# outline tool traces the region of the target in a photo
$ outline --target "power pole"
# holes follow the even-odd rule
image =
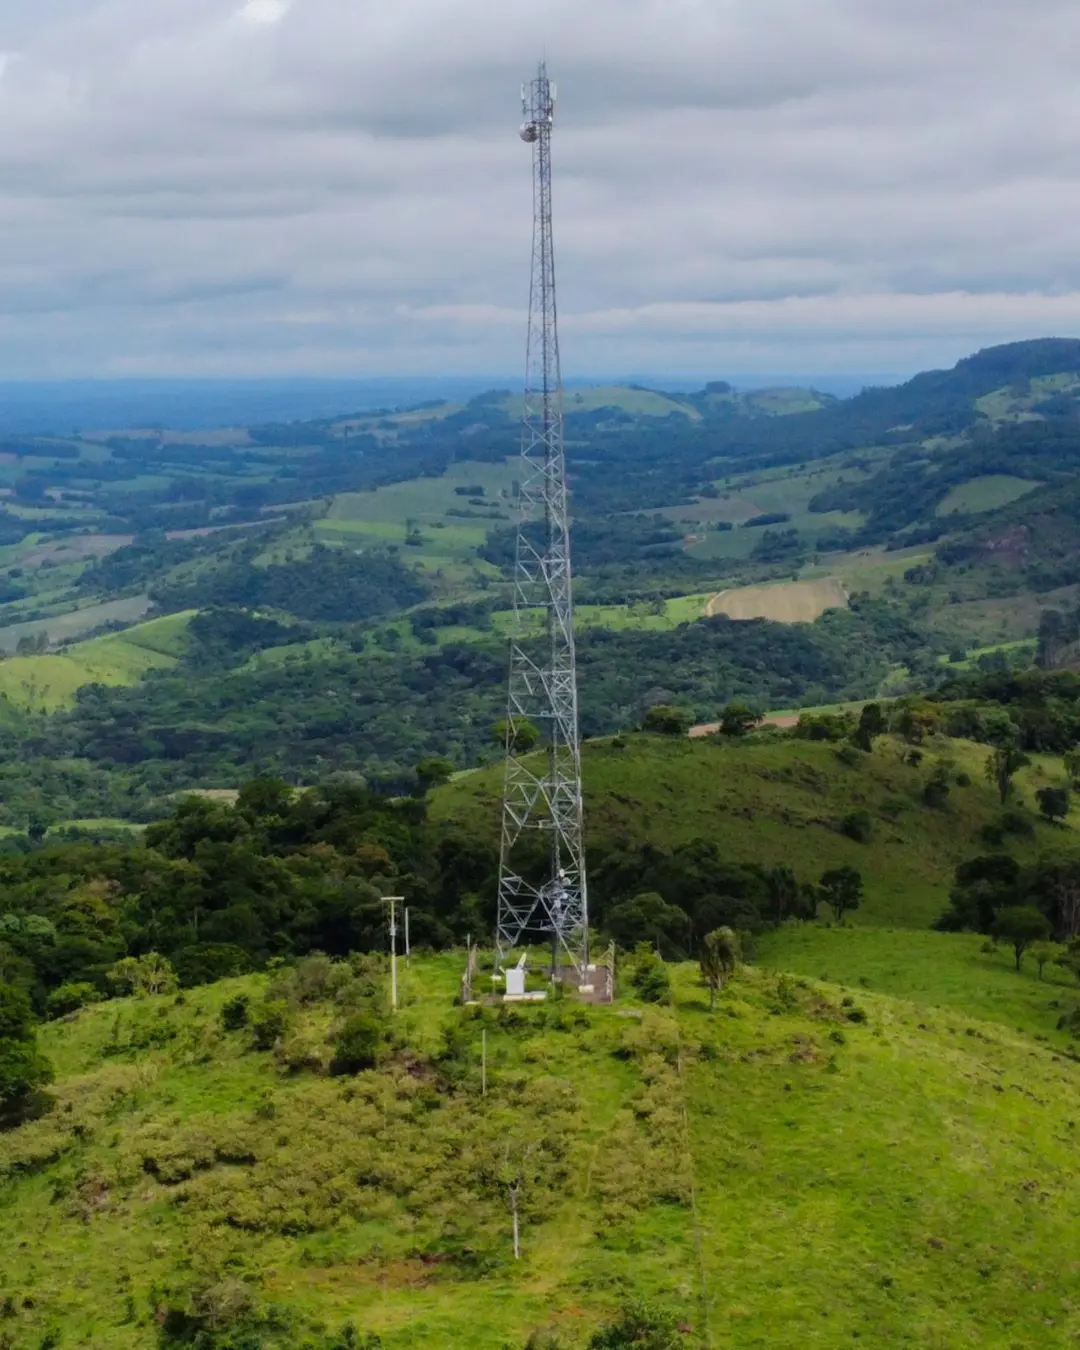
[[[515,619],[511,646],[496,949],[499,970],[527,933],[551,942],[554,966],[565,956],[583,982],[588,959],[588,928],[568,501],[563,433],[563,399],[558,339],[552,216],[551,146],[556,90],[542,62],[536,78],[522,90],[524,117],[520,138],[533,147],[534,227],[513,601]],[[544,737],[542,766],[517,754],[516,729],[526,722],[534,724]],[[529,641],[530,620],[539,612],[544,618],[543,642]]]
[[[396,1013],[398,1005],[397,956],[397,932],[396,907],[398,903],[403,903],[404,897],[397,896],[384,897],[384,901],[389,904],[389,931],[391,950],[391,997],[392,1011]]]

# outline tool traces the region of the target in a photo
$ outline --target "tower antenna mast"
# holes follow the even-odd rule
[[[497,928],[497,958],[500,969],[527,934],[542,936],[551,943],[554,965],[567,960],[583,983],[588,962],[588,925],[568,503],[563,432],[563,396],[558,339],[552,219],[551,147],[556,90],[542,62],[536,78],[523,88],[522,140],[533,147],[534,229],[513,595],[514,622],[511,646]],[[534,724],[543,737],[543,762],[521,755],[521,729]],[[535,638],[539,617],[543,636]]]

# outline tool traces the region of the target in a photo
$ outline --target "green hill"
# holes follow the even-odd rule
[[[966,741],[944,740],[926,751],[918,768],[900,759],[909,748],[890,736],[879,740],[872,755],[841,758],[830,744],[765,736],[734,742],[717,737],[694,741],[636,734],[585,744],[583,766],[589,848],[599,856],[615,847],[646,842],[668,848],[703,838],[718,846],[722,857],[734,863],[787,864],[804,880],[815,880],[827,868],[849,865],[862,872],[867,892],[857,922],[915,928],[931,925],[945,907],[957,864],[987,849],[979,834],[1001,814],[996,795],[982,777],[987,749]],[[500,818],[501,766],[461,776],[433,794],[432,820],[496,841]],[[1080,849],[1080,834],[1032,821],[1032,837],[1012,846],[1019,859],[1029,861],[1042,849],[1056,851]],[[1030,802],[1034,788],[1054,779],[1056,768],[1050,757],[1040,758],[1017,776],[1018,803]],[[954,781],[943,809],[925,806],[921,794],[935,767],[944,760]],[[858,810],[870,813],[873,832],[866,843],[845,836],[843,820]]]
[[[385,1350],[520,1350],[535,1328],[557,1327],[560,1347],[584,1348],[592,1331],[634,1296],[648,1296],[679,1320],[678,1345],[747,1347],[1067,1346],[1080,1329],[1072,1303],[1077,1063],[1037,1041],[951,1010],[744,969],[709,1010],[694,967],[677,968],[674,1007],[641,1007],[624,993],[615,1007],[583,1009],[566,1002],[502,1013],[452,1007],[463,956],[417,961],[403,974],[404,1002],[380,1068],[328,1077],[329,1041],[359,981],[343,966],[305,973],[304,996],[275,1050],[255,1050],[251,1028],[224,1029],[222,1005],[245,993],[257,1017],[265,976],[91,1008],[46,1027],[40,1039],[58,1067],[53,1114],[1,1136],[0,1296],[5,1343],[14,1350],[69,1345],[114,1350],[178,1347],[348,1347],[375,1333]],[[508,1183],[520,1177],[521,1258],[512,1258]],[[480,1094],[481,1032],[487,1032],[487,1095]]]

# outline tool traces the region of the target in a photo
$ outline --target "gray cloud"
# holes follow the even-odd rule
[[[1080,96],[1073,76],[1080,56],[1080,9],[1066,0],[817,0],[550,0],[544,7],[507,0],[8,0],[0,31],[0,374],[498,372],[518,367],[532,210],[528,153],[516,138],[517,88],[545,46],[560,89],[557,159],[557,235],[566,368],[579,372],[906,369],[954,359],[978,344],[1080,328],[1080,257],[1073,242],[1080,205]]]

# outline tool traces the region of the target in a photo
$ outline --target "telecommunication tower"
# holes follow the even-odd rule
[[[497,960],[500,970],[512,950],[530,936],[549,940],[555,965],[567,960],[583,981],[588,959],[588,927],[568,503],[563,435],[563,397],[558,339],[552,220],[551,146],[556,90],[542,62],[536,78],[522,89],[524,117],[520,138],[533,147],[534,229],[513,595],[514,623],[511,645],[497,927]],[[541,765],[519,756],[520,729],[527,723],[540,729],[544,753]],[[538,617],[543,637],[536,638]]]

